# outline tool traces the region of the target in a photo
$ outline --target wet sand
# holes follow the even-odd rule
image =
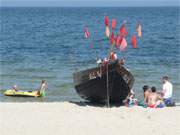
[[[131,135],[180,135],[180,107],[175,107],[159,109],[154,109],[138,107],[133,107],[129,108],[125,107],[114,107],[110,108],[102,107],[97,107],[84,104],[78,104],[66,102],[52,103],[0,103],[0,134],[3,135],[102,135],[118,135],[122,134]]]

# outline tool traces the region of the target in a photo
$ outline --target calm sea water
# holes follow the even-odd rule
[[[111,18],[117,18],[117,32],[124,19],[127,20],[127,28],[129,33],[128,40],[129,46],[124,54],[118,51],[118,57],[126,56],[126,65],[132,72],[136,80],[133,88],[136,93],[137,97],[142,97],[142,86],[146,84],[154,86],[161,90],[161,82],[160,78],[164,75],[169,75],[174,86],[174,94],[173,96],[175,101],[180,101],[180,21],[179,14],[180,8],[176,7],[158,7],[156,8],[0,8],[0,20],[1,24],[0,43],[0,89],[2,90],[0,94],[0,101],[4,102],[39,101],[78,101],[82,100],[75,92],[73,85],[72,73],[77,69],[84,69],[96,66],[95,59],[97,54],[103,58],[107,53],[110,44],[105,40],[104,33],[104,16],[107,15]],[[31,90],[39,87],[41,78],[47,80],[48,86],[47,94],[45,98],[23,98],[7,97],[2,94],[4,89],[8,89],[12,87],[12,85],[17,84],[20,89]],[[132,49],[129,38],[135,31],[135,27],[138,20],[142,23],[143,38],[138,41],[138,49]],[[85,40],[83,33],[83,28],[86,24],[89,28],[93,45],[93,49],[90,47],[91,41]]]

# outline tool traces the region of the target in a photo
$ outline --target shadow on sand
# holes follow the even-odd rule
[[[86,107],[86,106],[99,107],[104,107],[108,108],[108,105],[105,103],[89,102],[87,101],[74,102],[76,101],[67,101],[70,103],[77,104],[75,105]],[[112,105],[111,103],[109,107],[111,108],[112,107],[119,107],[123,105],[121,104],[116,104],[118,103],[115,104],[114,102]]]

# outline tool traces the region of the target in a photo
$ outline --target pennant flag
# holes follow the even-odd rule
[[[115,42],[114,32],[112,32],[110,40],[111,45],[113,45]]]
[[[118,49],[121,42],[122,38],[120,35],[117,35],[116,38],[116,48]]]
[[[124,37],[125,37],[129,34],[128,33],[126,29],[125,24],[123,24],[120,29],[120,35]]]
[[[90,37],[90,33],[87,27],[85,27],[84,30],[84,34],[85,38],[89,38]]]
[[[120,51],[125,51],[125,50],[127,46],[127,42],[125,38],[122,38],[122,40],[120,46]]]
[[[109,26],[106,26],[105,35],[108,39],[110,36],[110,31]]]
[[[104,22],[106,26],[109,26],[109,20],[108,16],[105,16]]]
[[[137,44],[136,35],[134,35],[131,37],[131,41],[133,48],[137,48]]]
[[[138,37],[142,37],[141,25],[138,23],[136,30],[138,34]]]
[[[116,20],[114,19],[112,19],[112,30],[114,30],[116,25]]]

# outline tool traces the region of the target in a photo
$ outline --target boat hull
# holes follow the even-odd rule
[[[109,64],[107,68],[107,66],[103,66],[90,69],[87,70],[74,73],[73,77],[74,77],[75,88],[77,92],[80,96],[86,100],[88,100],[94,102],[106,102],[109,96],[109,101],[113,103],[122,103],[122,101],[126,98],[132,87],[134,82],[134,78],[132,74],[125,68],[123,66],[116,62],[117,63]],[[93,75],[95,75],[95,77],[91,78],[88,76],[93,73]],[[98,72],[101,72],[101,74],[99,77],[97,74],[94,74]],[[107,73],[107,69],[108,67],[108,71]],[[108,78],[107,76],[108,74]]]

